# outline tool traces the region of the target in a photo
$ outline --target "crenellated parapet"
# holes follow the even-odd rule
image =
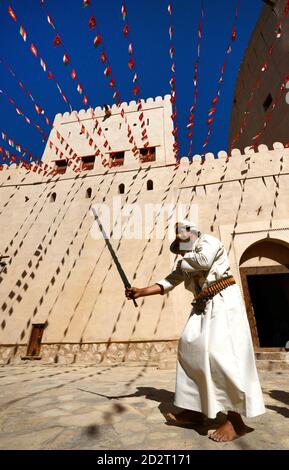
[[[54,121],[54,126],[70,122],[74,122],[77,117],[81,120],[85,120],[92,119],[92,109],[82,109],[78,111],[74,110],[71,112],[60,113],[56,114]],[[170,104],[171,95],[168,94],[163,97],[159,96],[154,98],[150,97],[146,99],[141,99],[142,107],[144,111],[148,111],[152,109],[161,108],[165,107],[168,103],[169,106]],[[138,103],[134,100],[133,100],[129,102],[122,102],[120,106],[113,104],[110,108],[112,115],[120,115],[122,108],[125,113],[133,113],[137,112]],[[93,110],[94,116],[100,119],[104,117],[105,113],[104,107],[97,106]]]
[[[232,179],[242,179],[246,176],[247,178],[251,177],[277,175],[281,173],[289,172],[289,149],[279,142],[275,142],[270,150],[267,145],[260,144],[257,151],[250,147],[246,147],[243,153],[238,149],[233,149],[230,155],[224,150],[219,151],[216,155],[210,152],[202,156],[198,154],[194,155],[191,163],[187,157],[182,157],[178,170],[191,172],[198,180],[207,183]]]

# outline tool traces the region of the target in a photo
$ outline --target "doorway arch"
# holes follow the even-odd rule
[[[244,298],[254,346],[256,350],[260,349],[265,350],[283,350],[287,341],[289,340],[289,244],[279,239],[266,238],[258,241],[247,247],[240,259],[239,267],[241,280],[244,294]]]

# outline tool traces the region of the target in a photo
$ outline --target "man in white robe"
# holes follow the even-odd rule
[[[223,442],[233,440],[246,432],[246,427],[240,415],[252,417],[265,413],[264,404],[256,367],[251,335],[243,300],[239,288],[232,277],[227,254],[223,245],[218,239],[210,235],[200,233],[195,225],[187,219],[176,224],[176,239],[170,246],[172,252],[183,256],[172,273],[155,284],[141,289],[133,287],[126,289],[126,295],[128,299],[157,294],[165,294],[183,281],[186,289],[193,293],[195,300],[192,311],[180,339],[178,349],[176,382],[175,405],[184,409],[180,414],[168,414],[168,419],[177,424],[192,422],[204,415],[214,419],[219,412],[228,412],[227,421],[210,434],[211,439]],[[208,289],[218,291],[208,296]]]

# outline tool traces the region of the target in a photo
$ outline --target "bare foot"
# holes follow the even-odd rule
[[[200,424],[203,422],[204,416],[202,413],[190,410],[185,410],[177,414],[172,413],[168,413],[165,415],[167,419],[167,421],[173,424]]]
[[[217,442],[228,442],[237,439],[239,436],[236,432],[232,424],[228,419],[224,424],[219,427],[212,433],[210,433],[209,438]]]

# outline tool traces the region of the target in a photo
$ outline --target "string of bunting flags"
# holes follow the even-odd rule
[[[278,94],[271,104],[271,111],[265,115],[265,116],[261,130],[254,136],[252,137],[251,142],[254,142],[251,146],[252,149],[256,149],[260,143],[260,141],[261,137],[266,129],[268,124],[272,119],[272,115],[281,99],[282,98],[285,91],[286,89],[287,91],[286,85],[289,81],[289,70],[288,70],[279,88],[278,93]]]
[[[194,90],[193,103],[190,109],[190,113],[188,118],[188,122],[187,126],[188,132],[187,136],[189,140],[189,146],[188,157],[191,157],[193,154],[193,140],[192,140],[195,122],[195,111],[197,103],[198,93],[198,74],[200,57],[203,26],[204,10],[204,0],[201,0],[201,10],[198,31],[197,53],[197,57],[194,66],[194,73],[193,84]]]
[[[54,81],[60,94],[65,102],[69,107],[72,113],[72,107],[67,97],[63,92],[53,73],[49,69],[47,73],[47,78]],[[20,33],[25,43],[28,36],[23,26],[18,22],[16,14],[9,4],[8,9],[8,13],[15,23],[20,24]],[[71,166],[74,171],[78,172],[80,169],[79,163],[81,160],[75,151],[68,161],[68,165]],[[38,52],[35,45],[32,42],[30,45],[30,50],[36,58],[38,56]],[[47,70],[46,64],[40,56],[40,65],[45,74]],[[26,123],[30,124],[31,122],[29,118],[25,117]],[[20,114],[18,109],[16,109],[17,113]],[[39,131],[39,126],[35,126]],[[47,140],[46,135],[44,140]],[[12,103],[15,103],[10,99]]]
[[[103,71],[114,100],[127,129],[127,137],[135,159],[142,161],[142,152],[139,147],[148,148],[150,144],[145,119],[144,101],[139,98],[141,93],[130,24],[129,25],[126,0],[121,0],[120,5],[123,24],[122,33],[127,45],[128,56],[127,64],[132,80],[131,90],[137,101],[136,106],[141,131],[137,139],[138,131],[130,126],[122,102],[119,90],[104,43],[91,0],[82,0],[82,7],[89,12],[88,25],[89,32],[93,35],[93,47],[99,51],[99,59],[103,67]],[[112,148],[100,122],[79,79],[78,73],[65,47],[54,20],[47,9],[45,0],[40,0],[48,22],[54,33],[51,42],[57,52],[61,51],[63,65],[66,67],[80,99],[85,107],[87,106],[93,120],[93,127],[90,131],[84,122],[80,120],[78,113],[73,110],[71,103],[52,72],[47,66],[36,44],[30,41],[30,35],[19,20],[14,8],[11,7],[8,0],[8,13],[13,22],[19,27],[19,34],[31,53],[36,58],[49,81],[54,81],[61,96],[69,108],[71,114],[75,114],[81,134],[85,137],[95,156],[100,158],[104,167],[111,167],[111,158],[106,158],[106,154],[112,155]],[[26,123],[35,128],[49,147],[60,159],[65,158],[74,171],[80,172],[82,159],[72,147],[68,141],[50,121],[43,108],[8,63],[0,58],[1,65],[16,81],[21,89],[32,102],[34,111],[45,120],[46,125],[54,130],[54,136],[58,142],[54,143],[44,132],[42,128],[28,117],[12,98],[4,90],[0,89],[0,94],[14,107],[16,114],[24,119]],[[257,77],[249,94],[244,111],[238,123],[238,129],[231,142],[230,153],[240,139],[248,123],[251,110],[255,98],[271,62],[277,41],[284,33],[284,24],[289,12],[289,0],[285,0],[281,15],[277,18],[274,36],[266,48]],[[205,138],[201,145],[203,149],[207,147],[211,139],[215,119],[230,55],[237,39],[237,24],[241,0],[235,0],[234,17],[233,23],[218,77],[216,93],[210,101],[210,107],[207,113]],[[199,72],[205,10],[204,9],[204,0],[200,0],[200,10],[197,33],[197,50],[192,62],[193,70],[193,98],[187,119],[188,157],[192,157],[195,127],[195,118],[199,92]],[[177,103],[175,52],[175,40],[173,26],[173,10],[175,6],[172,0],[167,5],[169,17],[169,49],[171,77],[169,83],[171,91],[172,119],[173,125],[172,134],[174,138],[173,151],[177,166],[180,161],[179,134]],[[17,163],[32,169],[40,173],[53,174],[54,168],[44,164],[4,132],[0,130],[3,141],[20,155],[0,146],[1,168],[8,163]],[[271,103],[269,111],[265,115],[261,128],[251,139],[251,148],[257,148],[263,135],[272,119],[272,114],[283,96],[289,77],[289,73],[284,78]],[[203,150],[201,164],[205,163],[205,149]],[[141,145],[136,144],[141,139]]]
[[[134,96],[140,95],[140,89],[138,77],[138,74],[136,70],[136,64],[135,59],[133,54],[133,50],[134,50],[132,41],[130,35],[131,29],[128,22],[127,15],[127,9],[126,2],[123,0],[121,8],[121,13],[124,24],[123,31],[124,38],[128,40],[128,55],[129,53],[128,67],[132,74],[133,89],[132,90]],[[140,110],[139,119],[141,124],[142,134],[143,147],[146,148],[150,146],[148,137],[147,132],[141,99],[137,101],[139,112]]]
[[[179,146],[178,125],[177,109],[176,102],[176,70],[174,56],[174,49],[173,32],[172,15],[173,9],[172,2],[169,2],[167,10],[169,15],[170,21],[169,29],[168,33],[169,33],[170,44],[169,53],[171,60],[171,69],[172,75],[169,83],[171,90],[172,116],[171,117],[174,124],[174,128],[172,132],[174,137],[175,141],[173,145],[174,155],[178,165],[180,161]]]
[[[0,155],[2,163],[0,165],[0,169],[3,170],[5,166],[8,170],[11,164],[16,163],[17,166],[24,167],[28,170],[37,171],[39,174],[43,172],[44,175],[54,174],[55,169],[47,164],[42,162],[40,158],[33,156],[33,154],[23,147],[15,143],[13,138],[6,136],[8,135],[1,130],[1,137],[3,141],[7,143],[10,147],[14,149],[22,155],[20,155],[13,153],[0,145]]]
[[[207,120],[207,133],[206,137],[202,146],[203,148],[207,147],[210,138],[212,133],[213,127],[213,123],[215,118],[215,114],[221,93],[221,89],[223,84],[225,71],[226,69],[228,55],[232,52],[232,48],[235,41],[237,37],[236,30],[236,25],[238,17],[238,14],[240,6],[240,0],[238,0],[235,8],[235,12],[233,25],[231,30],[231,34],[229,43],[226,49],[226,54],[222,64],[221,69],[220,77],[218,81],[218,88],[216,94],[211,101],[211,107],[208,111]],[[205,162],[204,156],[203,154],[201,164]]]
[[[45,122],[47,126],[52,127],[52,125],[49,119],[45,114],[45,113],[44,109],[40,106],[39,106],[31,93],[19,79],[14,71],[11,66],[2,59],[0,59],[0,62],[3,66],[6,71],[15,79],[19,86],[26,94],[32,102],[33,104],[34,109],[38,115],[42,115],[45,119]]]
[[[94,112],[93,107],[89,103],[88,96],[80,82],[78,80],[78,75],[76,69],[71,60],[66,49],[62,40],[49,11],[47,10],[46,5],[44,0],[41,0],[41,4],[45,10],[47,16],[47,20],[50,26],[52,27],[56,34],[53,41],[53,45],[56,47],[61,46],[64,52],[63,59],[63,64],[66,65],[70,64],[71,68],[70,76],[73,81],[77,81],[76,89],[81,98],[83,94],[82,102],[85,106],[89,106],[93,122],[94,122],[93,132],[96,132],[99,137],[102,135],[104,137],[104,141],[103,145],[105,149],[109,152],[111,151],[111,147],[103,130]],[[78,115],[76,112],[76,117],[81,128],[80,134],[81,133],[87,138],[89,145],[94,147],[95,156],[100,156],[103,165],[107,167],[108,163],[104,157],[102,152],[96,143],[93,134],[90,133],[86,127],[80,120]]]
[[[265,53],[265,60],[261,64],[259,72],[250,92],[249,97],[246,104],[244,112],[242,116],[240,125],[238,129],[231,142],[230,149],[230,153],[235,145],[240,139],[247,125],[248,120],[255,96],[269,67],[273,52],[278,40],[283,34],[283,24],[289,12],[289,0],[287,0],[284,6],[281,14],[281,18],[275,31],[274,37],[272,41],[268,47]],[[252,138],[257,141],[258,135]]]
[[[35,45],[31,41],[29,49],[32,54],[37,58],[39,57],[39,63],[44,73],[48,72],[47,73],[47,77],[49,81],[50,80],[54,81],[59,92],[62,98],[65,102],[65,103],[69,105],[71,113],[72,111],[72,107],[63,91],[59,84],[55,78],[54,74],[49,70],[48,69],[46,64],[42,57],[39,54],[37,49]],[[19,25],[19,31],[22,38],[24,42],[26,42],[28,36],[25,29],[24,29],[23,25],[18,22],[15,11],[9,6],[8,7],[8,13],[15,23]]]
[[[1,88],[0,90],[0,94],[2,94],[11,105],[14,106],[17,115],[21,116],[25,119],[26,123],[32,126],[41,134],[43,141],[47,141],[47,138],[45,134],[39,125],[35,124],[27,115],[26,116],[19,106],[18,107],[14,100],[7,95]]]
[[[4,142],[7,142],[10,147],[15,149],[17,152],[21,153],[21,157],[23,157],[27,156],[27,157],[30,161],[35,160],[41,160],[38,158],[34,158],[32,154],[28,152],[25,148],[21,146],[17,143],[15,143],[14,139],[7,135],[5,132],[1,131],[1,137]],[[5,152],[6,156],[10,157],[10,153],[7,149]],[[3,149],[4,148],[0,147],[0,152],[3,153]]]
[[[81,164],[81,159],[78,155],[72,148],[69,144],[66,143],[66,147],[69,146],[69,157],[67,157],[68,165],[76,172],[81,172],[80,162]],[[48,79],[54,81],[60,94],[65,102],[69,107],[71,113],[73,112],[71,104],[67,97],[63,92],[53,73],[48,69]],[[88,140],[90,147],[94,141],[87,130],[81,123],[77,113],[75,112],[76,117],[78,121],[81,126],[81,133],[83,133]],[[18,22],[15,11],[9,6],[8,11],[9,14],[15,22]],[[30,51],[37,57],[38,53],[35,44],[31,43]],[[40,58],[40,65],[45,73],[47,70],[46,64],[42,58]],[[54,24],[50,16],[49,16],[48,22]],[[96,148],[96,153],[100,154],[100,150]],[[25,28],[21,25],[20,25],[21,32]],[[27,34],[25,30],[25,43],[27,38]],[[53,145],[50,140],[50,146]],[[85,128],[83,132],[83,127]]]
[[[90,30],[97,34],[96,35],[93,41],[93,46],[96,48],[100,48],[101,53],[99,57],[102,64],[104,68],[104,75],[108,80],[108,84],[113,94],[113,99],[118,107],[120,108],[120,114],[127,128],[127,133],[128,141],[131,146],[134,157],[139,161],[140,153],[136,141],[131,128],[126,117],[124,109],[121,105],[122,102],[119,91],[116,85],[116,80],[111,66],[109,60],[108,54],[104,47],[104,42],[98,25],[96,20],[96,16],[92,6],[91,0],[83,0],[83,8],[89,8],[91,13],[88,23]],[[140,111],[142,105],[140,102],[137,107],[137,111]],[[128,32],[126,28],[124,28],[123,34],[126,35]],[[142,113],[139,117],[140,121],[143,117]],[[142,141],[144,141],[146,137],[142,136]]]
[[[19,81],[15,73],[9,64],[4,63],[4,61],[0,60],[1,63],[2,61],[2,65],[5,65],[5,70],[7,70],[13,77],[17,82],[20,87],[32,101],[34,106],[34,108],[37,114],[41,114],[45,116],[45,120],[47,125],[51,128],[53,128],[53,127],[48,117],[44,115],[44,110],[38,105],[37,105],[33,96],[29,90],[24,86],[22,82]],[[55,148],[55,150],[56,156],[59,152],[61,159],[63,156],[63,152],[54,144],[53,144],[51,140],[48,140],[49,146],[50,144],[50,148]],[[59,140],[61,140],[61,144],[65,142],[67,151],[70,146],[60,134],[58,131],[57,134],[59,136]],[[26,118],[26,122],[31,125],[31,121],[28,117],[28,121]],[[75,153],[71,147],[70,149],[70,154]],[[10,98],[9,101],[11,102],[15,102]],[[65,158],[67,158],[67,160],[71,158],[70,156]],[[38,128],[36,124],[34,125]],[[37,130],[41,130],[40,128]],[[51,147],[52,144],[53,147]]]

